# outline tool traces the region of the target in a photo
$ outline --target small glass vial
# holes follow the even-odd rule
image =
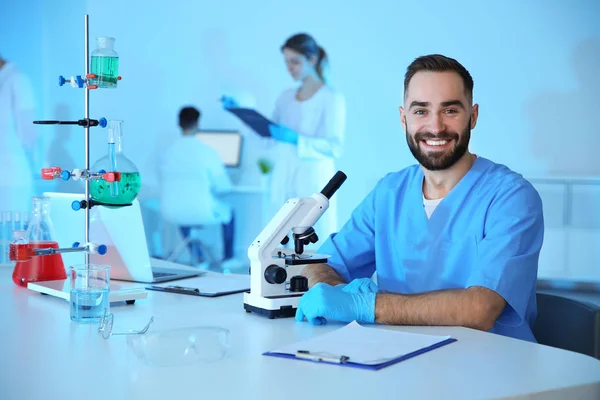
[[[118,69],[119,59],[118,55],[114,50],[114,45],[115,39],[110,37],[97,37],[97,48],[91,53],[91,66],[90,73],[95,74],[96,78],[90,79],[90,85],[96,85],[100,88],[116,88],[118,80]]]
[[[22,228],[21,218],[21,214],[19,211],[15,211],[14,213],[13,224],[13,229],[16,230],[21,230]]]
[[[13,230],[12,235],[12,240],[10,244],[9,251],[9,257],[10,261],[14,262],[19,261],[25,261],[31,258],[31,252],[28,240],[27,239],[27,231],[23,230]]]
[[[22,228],[23,230],[27,230],[28,229],[29,221],[29,212],[23,212],[22,216],[23,224]]]
[[[0,261],[5,262],[9,262],[8,256],[9,248],[8,244],[10,243],[11,237],[11,233],[13,229],[12,214],[9,210],[4,213],[4,224],[3,228],[4,230],[1,235],[3,236],[2,251],[2,256],[0,256]]]

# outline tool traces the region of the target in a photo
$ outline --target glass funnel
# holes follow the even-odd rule
[[[102,179],[90,180],[90,194],[93,199],[99,202],[107,205],[120,206],[130,205],[138,195],[141,187],[141,179],[139,171],[134,163],[125,156],[122,149],[123,127],[123,121],[117,120],[110,120],[108,127],[108,154],[98,160],[92,167],[93,171],[120,172],[120,181],[116,182],[107,182]]]
[[[53,255],[35,256],[22,261],[17,261],[13,273],[13,281],[18,285],[26,287],[28,282],[55,280],[66,279],[66,274],[63,261],[61,254],[51,254]],[[55,238],[54,228],[50,215],[50,197],[33,197],[32,200],[33,209],[31,218],[25,235],[26,239],[23,243],[28,243],[30,250],[46,248],[59,248],[58,244]],[[68,223],[68,221],[60,221],[63,223]]]

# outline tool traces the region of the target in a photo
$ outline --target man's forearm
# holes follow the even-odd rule
[[[302,270],[302,274],[308,278],[309,286],[310,287],[314,286],[316,283],[323,282],[329,284],[333,286],[340,284],[346,283],[339,275],[335,270],[326,264],[310,264]]]
[[[396,325],[426,325],[449,326],[463,326],[481,330],[490,330],[506,304],[503,298],[494,291],[481,287],[472,287],[468,289],[445,290],[414,295],[388,294],[378,294],[376,298],[375,317],[375,322]]]

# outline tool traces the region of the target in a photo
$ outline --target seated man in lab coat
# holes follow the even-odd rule
[[[350,219],[337,234],[331,235],[317,252],[332,255],[327,264],[311,265],[304,269],[311,288],[301,299],[296,315],[298,322],[305,319],[314,324],[323,324],[327,319],[401,325],[444,325],[469,327],[534,342],[532,326],[536,318],[536,285],[539,255],[543,240],[544,228],[541,199],[534,187],[519,174],[504,166],[469,152],[470,133],[478,120],[478,105],[473,103],[473,80],[469,72],[456,60],[440,55],[419,57],[407,68],[404,84],[404,107],[400,107],[401,121],[409,148],[419,164],[386,175],[353,212]],[[377,271],[377,285],[369,279]]]
[[[217,258],[222,261],[233,257],[234,218],[231,207],[222,202],[218,197],[231,191],[232,185],[223,163],[217,151],[201,142],[196,136],[199,126],[200,113],[195,107],[184,107],[179,114],[179,125],[183,134],[164,152],[160,165],[161,213],[164,219],[179,226],[184,237],[189,236],[191,228],[198,227],[203,228],[222,225],[223,243],[223,252]],[[208,255],[203,255],[196,242],[192,241],[189,247],[193,257],[200,258]],[[208,247],[218,247],[203,243]]]

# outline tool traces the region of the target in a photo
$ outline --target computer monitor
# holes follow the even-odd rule
[[[242,137],[240,133],[236,131],[216,130],[201,130],[196,134],[197,138],[207,145],[213,148],[217,151],[226,167],[238,167],[240,164],[242,144]]]

